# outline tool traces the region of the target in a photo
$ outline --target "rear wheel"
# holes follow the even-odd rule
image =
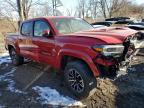
[[[24,60],[24,58],[18,55],[15,50],[14,48],[11,48],[9,52],[10,54],[11,59],[13,64],[16,66],[23,64]]]
[[[65,69],[64,74],[65,80],[68,87],[76,97],[80,98],[84,98],[88,97],[93,94],[91,91],[91,90],[95,89],[96,85],[96,78],[92,75],[90,74],[91,72],[85,63],[84,63],[80,61],[76,61],[68,63]]]

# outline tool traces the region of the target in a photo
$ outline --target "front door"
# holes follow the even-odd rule
[[[34,35],[32,40],[34,45],[36,46],[36,48],[35,52],[38,53],[37,59],[39,59],[39,61],[45,63],[53,65],[52,64],[56,61],[54,61],[55,53],[54,54],[55,46],[55,41],[53,36],[52,38],[52,34],[51,32],[49,36],[51,37],[44,37],[43,35],[43,31],[48,30],[50,30],[49,24],[45,21],[43,20],[38,20],[34,22],[34,32],[33,36]]]

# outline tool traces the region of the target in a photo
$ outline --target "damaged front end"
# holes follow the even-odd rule
[[[95,59],[94,60],[95,63],[102,76],[116,76],[118,74],[125,74],[127,71],[128,67],[130,67],[134,56],[139,52],[140,48],[142,48],[144,43],[143,39],[140,38],[141,35],[138,33],[135,34],[130,36],[126,38],[122,45],[108,45],[98,46],[94,46],[93,49],[99,53]]]

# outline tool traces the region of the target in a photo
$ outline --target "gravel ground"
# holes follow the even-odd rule
[[[87,106],[91,108],[116,108],[114,107],[123,108],[143,108],[144,106],[144,56],[137,56],[135,62],[133,62],[133,64],[131,68],[129,68],[128,72],[129,73],[125,75],[121,75],[121,76],[114,79],[111,79],[105,78],[106,79],[98,78],[98,85],[97,90],[93,96],[92,96],[88,99],[84,100],[84,104],[85,102]]]
[[[41,73],[46,66],[44,65],[33,62],[27,62],[24,64],[18,67],[14,67],[11,63],[8,57],[0,58],[0,60],[0,108],[26,108],[30,107],[31,108],[56,107],[60,107],[67,106],[68,108],[67,104],[63,105],[56,105],[47,103],[42,105],[42,101],[44,102],[44,100],[38,100],[39,94],[35,91],[32,89],[37,86],[42,87],[47,87],[52,88],[49,90],[56,90],[61,96],[63,100],[63,104],[65,101],[66,103],[65,98],[67,99],[71,98],[73,100],[71,102],[76,99],[67,89],[63,84],[63,79],[62,79],[60,74],[56,73],[56,70],[55,70],[51,68],[44,72],[44,74],[34,83],[27,89],[26,90],[24,89],[35,77]],[[81,102],[77,105],[80,105],[80,107],[95,108],[128,108],[126,107],[133,108],[143,108],[144,104],[144,56],[142,55],[138,55],[140,56],[136,56],[135,61],[131,67],[126,75],[122,75],[113,79],[103,78],[97,78],[97,88],[95,93],[90,98],[82,100],[78,100],[75,102]],[[50,97],[48,92],[45,96]],[[13,85],[10,85],[9,82],[13,83]],[[54,97],[56,101],[56,99],[55,95],[52,96]]]

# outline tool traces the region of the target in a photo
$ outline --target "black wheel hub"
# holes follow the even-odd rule
[[[12,50],[10,55],[13,63],[16,63],[17,56],[15,51],[13,50]]]
[[[83,79],[76,69],[70,69],[68,73],[68,81],[70,85],[71,88],[75,91],[79,93],[83,91],[84,89],[84,83]]]

